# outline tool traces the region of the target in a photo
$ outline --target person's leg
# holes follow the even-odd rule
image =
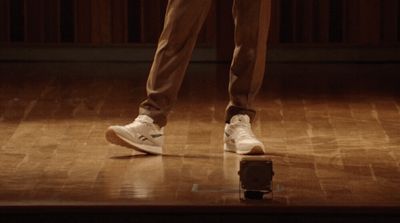
[[[141,103],[139,110],[139,116],[130,124],[123,126],[115,125],[108,128],[106,132],[106,139],[111,143],[127,147],[143,152],[153,154],[162,154],[164,137],[163,131],[163,127],[166,123],[168,114],[177,96],[185,72],[197,39],[197,36],[208,13],[212,0],[169,0],[165,17],[164,27],[160,36],[157,49],[147,82],[147,99]]]
[[[140,115],[146,115],[151,117],[155,123],[162,127],[167,124],[167,116],[176,100],[182,81],[200,30],[211,6],[212,0],[169,0],[165,17],[165,21],[163,30],[158,42],[158,46],[150,72],[147,84],[147,99],[141,103],[139,110]]]
[[[228,124],[232,117],[238,114],[247,114],[253,121],[256,111],[251,105],[262,84],[265,69],[267,42],[270,22],[271,0],[235,0],[232,9],[235,25],[235,31],[234,35],[235,41],[235,47],[230,70],[230,82],[229,87],[230,101],[226,111],[226,121]]]

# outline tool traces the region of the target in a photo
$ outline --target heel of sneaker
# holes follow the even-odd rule
[[[261,146],[253,146],[247,149],[240,149],[236,148],[236,146],[232,144],[226,143],[224,143],[224,151],[229,152],[238,153],[236,154],[245,155],[260,155],[265,154],[264,148]]]
[[[225,142],[224,145],[224,151],[229,152],[231,152],[236,153],[236,149],[234,145],[230,144]]]

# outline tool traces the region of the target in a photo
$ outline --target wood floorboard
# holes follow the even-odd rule
[[[145,86],[149,64],[9,63],[0,63],[0,206],[21,205],[105,204],[112,205],[174,205],[179,206],[194,205],[247,206],[239,200],[237,173],[242,156],[222,152],[222,143],[224,120],[224,111],[227,101],[227,64],[190,64],[180,92],[179,99],[170,115],[166,129],[165,156],[149,156],[107,143],[103,135],[108,125],[130,123],[137,114],[137,106],[145,96]],[[262,89],[256,101],[257,117],[253,126],[254,132],[265,143],[267,150],[265,157],[273,160],[275,169],[273,202],[265,201],[254,205],[263,205],[291,207],[400,207],[400,102],[398,64],[269,64]]]

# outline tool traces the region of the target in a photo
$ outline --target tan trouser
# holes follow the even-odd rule
[[[139,113],[152,117],[159,126],[166,126],[167,116],[175,102],[199,32],[207,15],[213,0],[169,0],[165,17],[165,21],[147,83],[147,99],[140,106]],[[232,10],[235,26],[234,36],[235,40],[235,48],[230,70],[230,80],[229,87],[230,101],[226,110],[226,121],[228,122],[233,115],[240,114],[248,114],[253,121],[255,113],[252,103],[261,86],[264,74],[268,33],[270,20],[271,0],[234,0]]]

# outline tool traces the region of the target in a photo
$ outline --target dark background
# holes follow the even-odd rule
[[[0,47],[13,52],[12,48],[31,47],[39,48],[92,47],[103,47],[153,48],[162,29],[164,12],[168,0],[0,0]],[[305,49],[310,50],[335,48],[346,49],[350,48],[359,56],[360,52],[353,50],[364,49],[375,50],[362,52],[373,56],[372,60],[398,60],[399,56],[381,49],[389,49],[398,48],[400,41],[400,0],[272,0],[273,7],[272,14],[272,23],[269,44],[272,49]],[[216,0],[205,23],[198,40],[198,48],[216,49],[216,61],[226,61],[230,59],[232,50],[232,19],[231,12],[232,0]],[[348,54],[344,53],[338,56],[333,60],[355,60],[354,56],[348,59]],[[5,60],[10,59],[3,53],[0,59]],[[380,56],[375,54],[378,48]]]
[[[388,208],[378,206],[398,201],[399,171],[397,154],[400,142],[399,110],[400,106],[400,0],[272,0],[273,6],[266,75],[259,97],[262,124],[261,129],[271,135],[271,142],[284,150],[274,155],[276,170],[283,174],[280,179],[289,190],[282,190],[283,196],[291,196],[295,202],[293,208],[258,206],[245,209],[241,206],[202,207],[191,206],[150,208],[132,202],[127,206],[125,194],[137,194],[120,181],[106,175],[119,174],[127,165],[134,166],[134,161],[121,150],[122,158],[110,159],[114,149],[107,150],[103,132],[109,124],[121,124],[135,117],[137,106],[145,97],[145,85],[158,37],[161,31],[167,0],[0,0],[0,126],[0,151],[1,187],[0,222],[55,222],[106,222],[157,222],[171,218],[178,222],[199,222],[205,219],[217,222],[230,222],[244,219],[256,222],[399,222],[399,205]],[[214,131],[223,119],[223,110],[228,98],[229,65],[233,44],[232,0],[216,0],[199,36],[197,45],[180,93],[175,120],[184,120],[184,128],[179,121],[171,129],[183,129],[176,138],[189,140],[174,143],[186,153],[187,143],[205,154],[197,165],[191,158],[180,157],[164,167],[177,170],[178,175],[168,173],[167,182],[159,185],[159,191],[165,187],[169,197],[168,187],[179,188],[171,193],[186,199],[181,186],[198,177],[192,174],[191,168],[211,174],[208,179],[215,179],[215,172],[203,167],[205,161],[208,168],[215,158],[207,159],[208,147],[217,148]],[[68,202],[75,199],[79,201],[108,199],[108,188],[119,188],[121,201],[113,197],[111,202],[123,202],[122,206],[110,206],[80,205],[68,207]],[[347,205],[329,208],[308,206],[313,199]],[[35,206],[41,199],[55,201],[55,206]],[[86,182],[100,182],[98,189],[86,186]],[[100,157],[107,163],[106,169],[97,164]],[[309,138],[308,130],[312,127],[318,135]],[[302,190],[296,191],[290,187],[298,187],[311,192],[310,196]],[[313,146],[315,157],[307,150]],[[320,154],[326,154],[326,158],[316,159]],[[147,167],[143,161],[136,168]],[[198,121],[209,124],[206,129]],[[287,153],[291,148],[296,148],[293,154]],[[305,206],[296,206],[300,200]],[[306,150],[307,154],[295,154]],[[98,169],[91,171],[93,164]],[[130,171],[135,177],[137,171]]]

